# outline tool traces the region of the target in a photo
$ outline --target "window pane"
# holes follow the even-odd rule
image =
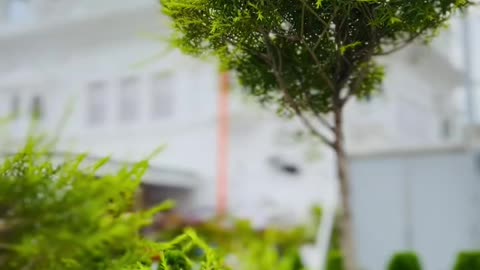
[[[104,82],[93,82],[88,85],[87,102],[87,119],[88,123],[95,125],[101,124],[106,121],[106,98],[107,100],[106,86]]]
[[[138,80],[134,78],[126,78],[121,83],[119,95],[119,117],[120,121],[125,122],[131,122],[137,119],[139,114],[138,89]]]
[[[156,74],[153,79],[153,83],[151,91],[151,109],[153,118],[163,118],[172,114],[173,108],[173,88],[172,78],[167,74]]]
[[[32,118],[36,120],[40,120],[44,118],[44,106],[42,98],[40,96],[36,95],[37,96],[33,96],[31,106],[31,114]]]
[[[9,111],[10,117],[14,119],[18,118],[20,113],[20,97],[17,95],[13,95],[10,100],[10,104]]]

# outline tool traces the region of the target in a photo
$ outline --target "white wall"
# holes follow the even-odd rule
[[[457,148],[431,149],[401,152],[380,153],[376,155],[357,156],[353,158],[352,166],[353,186],[352,204],[354,208],[354,224],[361,267],[371,270],[383,270],[394,252],[409,250],[417,251],[426,270],[451,270],[457,255],[460,251],[480,248],[479,231],[480,227],[478,209],[480,184],[479,180],[479,152]]]

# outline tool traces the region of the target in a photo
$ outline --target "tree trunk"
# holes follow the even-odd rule
[[[357,270],[357,266],[354,237],[353,232],[353,227],[352,212],[350,198],[350,181],[348,160],[345,148],[345,142],[343,126],[343,112],[342,107],[339,107],[334,110],[334,119],[335,117],[334,130],[335,136],[334,149],[336,153],[337,163],[337,175],[339,183],[341,200],[341,204],[340,233],[340,243],[344,258],[345,270]]]

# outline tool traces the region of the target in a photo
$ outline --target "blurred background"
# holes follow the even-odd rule
[[[112,0],[0,0],[0,111],[2,118],[11,120],[1,128],[2,152],[14,151],[31,132],[59,138],[54,155],[59,159],[70,153],[89,152],[91,160],[110,155],[113,161],[108,168],[114,170],[126,162],[139,162],[159,147],[163,149],[152,161],[143,186],[143,204],[152,205],[169,198],[177,200],[179,213],[191,219],[203,219],[214,216],[220,202],[233,216],[251,219],[258,229],[273,224],[289,227],[305,221],[312,205],[321,205],[324,214],[317,244],[304,251],[312,256],[312,264],[321,262],[326,252],[335,217],[338,198],[332,153],[319,142],[300,133],[301,126],[296,119],[281,119],[272,111],[243,96],[233,77],[226,84],[215,62],[192,59],[168,47],[168,20],[161,16],[159,4],[153,0],[118,1]],[[347,107],[347,138],[353,181],[354,228],[360,263],[366,269],[381,269],[392,253],[403,250],[417,250],[427,269],[438,270],[449,269],[459,250],[480,249],[480,125],[480,33],[480,10],[476,7],[465,17],[455,18],[448,29],[429,46],[414,45],[392,56],[380,59],[386,66],[387,74],[381,93],[362,102],[354,101]]]

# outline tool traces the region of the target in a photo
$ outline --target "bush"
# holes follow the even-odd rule
[[[467,252],[462,252],[458,255],[454,270],[480,270],[480,251],[471,251]]]
[[[420,261],[417,256],[416,253],[412,252],[401,252],[403,253],[398,253],[394,255],[390,261],[388,268],[388,270],[420,270],[422,269]]]
[[[92,166],[82,166],[85,155],[71,158],[60,165],[55,165],[50,159],[47,153],[39,150],[35,143],[29,142],[23,150],[13,156],[6,158],[0,166],[0,270],[26,269],[47,270],[55,269],[70,270],[94,269],[99,270],[119,270],[150,269],[153,257],[158,256],[162,268],[172,270],[191,269],[194,263],[186,256],[189,249],[201,249],[205,255],[197,258],[203,269],[223,269],[220,259],[196,235],[193,231],[188,231],[172,240],[164,243],[151,242],[141,236],[140,230],[151,223],[153,215],[172,207],[170,202],[146,211],[134,211],[135,196],[143,174],[148,166],[147,160],[131,167],[126,167],[115,174],[98,177],[97,172],[108,160],[103,160]]]
[[[326,269],[329,270],[343,270],[344,268],[343,256],[341,251],[339,250],[331,250],[329,253],[327,262],[327,266]]]
[[[227,256],[230,265],[233,269],[252,270],[300,270],[305,269],[300,254],[300,249],[304,244],[313,242],[320,223],[322,211],[320,207],[313,207],[311,212],[312,216],[310,223],[303,226],[297,226],[293,228],[278,228],[271,226],[260,230],[252,227],[251,223],[247,220],[224,218],[218,218],[203,222],[197,222],[193,223],[175,216],[173,222],[177,225],[172,228],[159,228],[159,235],[160,239],[167,239],[181,231],[183,227],[193,227],[198,234],[210,244],[216,247],[218,252]]]
[[[226,219],[221,218],[195,224],[188,224],[188,221],[171,231],[165,230],[161,230],[159,236],[161,239],[170,238],[172,234],[176,234],[184,227],[190,226],[194,228],[197,233],[210,244],[216,247],[217,252],[227,257],[228,263],[233,269],[250,270],[303,270],[304,266],[301,260],[299,251],[301,245],[310,240],[308,236],[306,228],[300,227],[288,230],[282,230],[272,227],[267,228],[263,230],[257,230],[251,226],[250,222],[246,220]]]

